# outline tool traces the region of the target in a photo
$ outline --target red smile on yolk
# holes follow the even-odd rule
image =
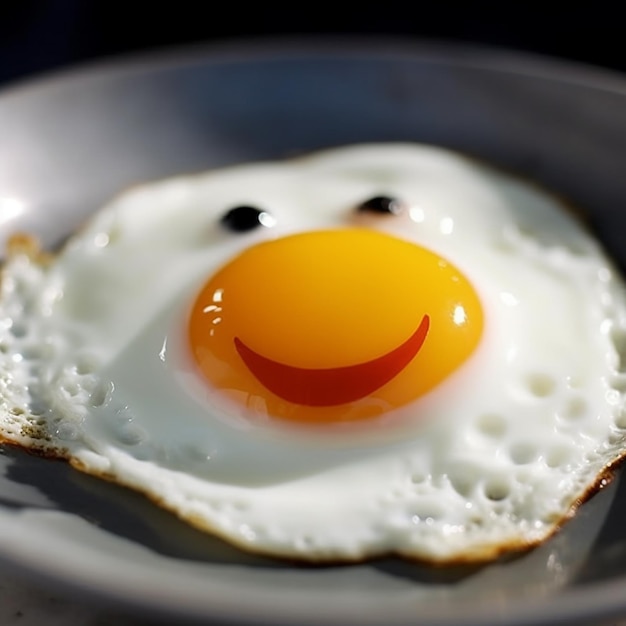
[[[355,401],[368,395],[395,377],[418,353],[428,333],[429,317],[425,315],[415,332],[401,345],[384,355],[364,363],[341,367],[329,368],[309,368],[295,367],[268,359],[252,350],[239,339],[235,338],[235,346],[243,361],[260,382],[272,392],[288,401],[309,406],[329,406]]]
[[[252,245],[220,269],[202,287],[191,310],[188,331],[189,347],[200,372],[214,392],[226,395],[258,415],[259,411],[275,419],[302,423],[327,424],[373,418],[418,399],[448,377],[470,357],[481,338],[483,323],[482,308],[474,289],[462,273],[443,257],[411,242],[369,229],[348,228],[300,233]]]

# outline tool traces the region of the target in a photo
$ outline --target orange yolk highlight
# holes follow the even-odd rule
[[[200,371],[212,387],[255,413],[299,423],[326,424],[370,419],[420,398],[460,367],[473,353],[482,336],[483,318],[481,303],[471,284],[452,263],[419,245],[376,231],[357,228],[300,233],[253,245],[224,266],[204,284],[193,306],[189,322],[188,337],[192,355]]]

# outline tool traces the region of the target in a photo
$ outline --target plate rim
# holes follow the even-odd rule
[[[107,75],[121,75],[208,63],[266,61],[279,54],[299,57],[312,56],[319,58],[341,55],[345,57],[412,58],[420,56],[421,60],[443,65],[450,64],[510,74],[521,74],[552,81],[579,84],[597,89],[626,93],[626,74],[614,69],[548,54],[502,46],[441,38],[418,38],[405,36],[336,34],[261,36],[241,38],[218,39],[214,41],[149,48],[145,50],[107,55],[83,60],[10,80],[0,85],[0,103],[14,98],[31,97],[30,92],[57,88],[65,82],[100,80]]]

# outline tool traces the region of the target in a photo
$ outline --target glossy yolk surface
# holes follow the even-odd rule
[[[374,230],[344,229],[301,233],[253,245],[227,264],[206,282],[193,305],[187,331],[191,352],[203,376],[213,388],[246,406],[251,412],[301,423],[329,423],[369,419],[418,399],[455,371],[474,351],[482,335],[483,315],[479,299],[469,281],[448,261],[421,246]]]

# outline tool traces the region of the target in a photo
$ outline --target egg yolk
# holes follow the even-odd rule
[[[413,243],[373,230],[350,228],[300,233],[253,245],[224,266],[203,285],[191,310],[188,331],[190,350],[200,371],[212,387],[248,409],[250,413],[301,423],[327,424],[371,419],[420,398],[456,370],[474,352],[483,331],[483,315],[480,301],[471,284],[447,259]]]

